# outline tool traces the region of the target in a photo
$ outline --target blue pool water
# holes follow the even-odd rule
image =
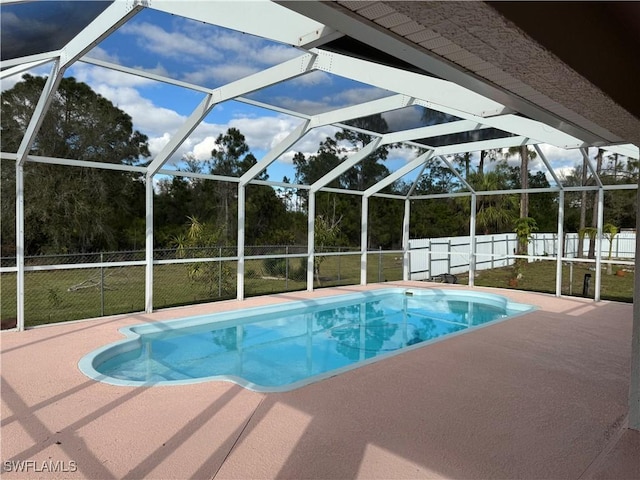
[[[209,380],[229,380],[257,391],[279,391],[288,390],[397,353],[406,349],[416,348],[441,338],[530,311],[532,306],[512,302],[502,296],[458,290],[410,290],[394,288],[289,304],[249,309],[131,327],[121,330],[130,338],[95,351],[80,360],[80,369],[90,377],[112,384],[125,385],[178,384]]]

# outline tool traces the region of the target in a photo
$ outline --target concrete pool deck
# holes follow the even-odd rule
[[[362,290],[358,286],[285,294],[166,310],[150,314],[124,315],[1,334],[2,478],[133,478],[226,478],[249,479],[276,478],[427,478],[640,479],[640,432],[625,429],[631,348],[632,305],[505,290],[481,289],[540,307],[535,312],[438,342],[287,393],[256,393],[230,383],[216,382],[164,387],[116,387],[88,379],[76,367],[80,358],[94,349],[123,338],[117,329],[127,325],[276,302]],[[443,285],[415,282],[391,282],[369,288],[396,286],[443,288]]]

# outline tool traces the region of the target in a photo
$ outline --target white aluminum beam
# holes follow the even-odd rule
[[[368,235],[368,197],[363,195],[361,206],[361,230],[360,275],[360,285],[367,285],[368,244],[367,245]]]
[[[467,197],[471,196],[475,194],[475,192],[458,192],[454,193],[444,193],[434,194],[416,195],[409,198],[409,200],[418,200],[437,199],[448,198],[463,197]]]
[[[269,151],[261,160],[254,165],[244,174],[240,178],[240,185],[246,185],[282,155],[285,153],[307,133],[309,129],[309,121],[304,121],[283,140]]]
[[[214,107],[217,104],[273,84],[299,76],[311,70],[314,64],[315,56],[311,54],[306,54],[233,82],[213,90],[205,98],[169,142],[149,165],[149,171],[155,174],[169,159]]]
[[[485,118],[443,105],[439,105],[417,99],[415,103],[419,105],[451,115],[484,124],[485,126],[494,128],[536,140],[540,143],[547,143],[564,149],[569,148],[577,148],[586,145],[584,141],[570,135],[552,127],[545,125],[540,122],[516,115],[508,114]]]
[[[168,142],[151,162],[148,167],[148,173],[153,175],[159,171],[162,167],[170,158],[180,146],[197,127],[201,122],[209,113],[217,103],[213,101],[213,94],[208,94],[194,110],[186,121],[180,127],[176,133],[171,138]]]
[[[117,71],[139,77],[193,90],[205,93],[211,93],[213,89],[163,76],[137,68],[132,68],[124,66],[111,62],[85,56],[78,61],[85,63],[115,71]]]
[[[54,94],[62,78],[60,71],[60,61],[56,60],[48,77],[35,108],[17,151],[17,161],[18,165],[22,166],[33,143],[45,116]]]
[[[307,267],[307,291],[314,291],[314,271],[315,249],[315,192],[311,189],[309,193],[307,209],[308,244]]]
[[[204,1],[165,0],[149,2],[151,8],[194,20],[235,30],[282,43],[295,46],[309,48],[314,45],[319,45],[343,35],[330,27],[285,8],[275,3],[266,0],[239,3],[234,1]]]
[[[470,257],[468,285],[474,288],[475,280],[476,254],[476,232],[477,200],[477,196],[472,192],[471,199],[471,203],[470,230]]]
[[[563,187],[562,183],[556,174],[555,171],[546,157],[543,153],[539,146],[540,145],[535,144],[534,147],[539,157],[547,168],[552,177],[559,188],[562,189]]]
[[[389,194],[383,193],[377,193],[370,196],[380,198],[386,198],[396,200],[405,200],[407,197],[404,195]]]
[[[55,51],[52,51],[10,59],[0,61],[0,66],[3,70],[0,74],[0,78],[6,78],[17,73],[8,73],[14,68],[21,68],[27,65],[29,65],[28,69],[51,61],[60,57],[60,50]],[[37,64],[32,66],[31,64]]]
[[[189,172],[177,170],[161,169],[156,173],[160,174],[172,176],[177,176],[193,178],[199,178],[207,180],[211,180],[224,182],[239,183],[239,177],[234,177],[219,175],[206,174],[193,172]]]
[[[405,197],[406,200],[409,200],[417,186],[423,173],[427,166],[427,165],[428,164],[424,163],[421,168],[416,177],[416,178],[408,191]]]
[[[601,179],[591,161],[588,154],[588,150],[584,148],[581,148],[580,151],[586,164],[594,179],[596,184],[600,188],[604,187],[603,186]]]
[[[454,167],[448,159],[443,155],[439,155],[439,159],[443,162],[465,187],[468,190],[473,194],[475,193],[475,189],[468,183]],[[434,155],[435,157],[435,152]]]
[[[376,150],[380,144],[381,138],[375,138],[375,139],[349,158],[315,182],[311,186],[310,192],[317,192],[322,187],[323,187],[347,171],[365,158]]]
[[[365,19],[360,18],[352,12],[344,10],[333,2],[313,2],[309,1],[291,2],[284,0],[276,0],[282,5],[325,24],[339,31],[347,32],[350,37],[437,76],[461,86],[505,106],[514,111],[520,112],[528,117],[560,130],[589,144],[608,143],[606,130],[599,128],[595,131],[570,123],[566,119],[528,101],[488,81],[471,74],[464,68],[453,64],[426,51],[419,45],[413,45],[391,32],[385,30]],[[395,87],[390,89],[396,91]]]
[[[24,166],[16,162],[15,166],[16,170],[15,180],[16,184],[16,263],[17,270],[16,281],[16,324],[18,331],[23,331],[25,326],[24,294],[25,292],[24,276],[25,272],[25,247],[24,214],[25,209],[24,198]]]
[[[99,169],[121,171],[127,172],[146,173],[146,167],[141,167],[129,165],[79,160],[31,155],[27,155],[26,161],[31,163],[42,163],[54,165],[62,165],[74,167],[78,167]]]
[[[310,120],[313,116],[299,112],[296,112],[288,109],[270,104],[241,96],[234,98],[234,102],[235,101],[243,103],[272,111],[299,118],[306,120]]]
[[[245,235],[246,193],[245,184],[239,182],[238,187],[238,209],[237,232],[237,296],[237,300],[244,300],[245,292],[244,293],[245,281]]]
[[[18,164],[23,164],[36,136],[55,93],[66,70],[70,65],[131,18],[143,8],[139,0],[132,2],[119,0],[112,3],[87,26],[72,39],[65,47],[60,50],[60,55],[54,63],[52,69],[18,150]]]
[[[602,245],[603,231],[604,209],[604,191],[601,187],[598,191],[597,216],[597,226],[596,249],[596,261],[595,265],[596,269],[595,274],[594,301],[598,302],[601,298],[601,284],[602,270],[601,266],[602,262]]]
[[[397,94],[364,103],[338,109],[313,116],[311,120],[310,128],[339,123],[349,120],[386,112],[406,107],[412,104],[413,99],[405,95]]]
[[[410,280],[410,252],[409,247],[410,225],[410,205],[411,203],[409,199],[405,199],[404,204],[403,229],[402,236],[403,260],[403,280],[406,281]]]
[[[347,194],[359,196],[363,196],[363,191],[347,189],[340,188],[326,187],[322,187],[317,190],[318,191],[329,192],[333,193],[342,194]],[[314,186],[310,186],[310,190],[312,187]]]
[[[380,191],[405,175],[425,164],[433,155],[433,151],[427,151],[397,170],[367,189],[363,193],[364,197],[368,197]]]
[[[154,229],[153,200],[154,196],[153,181],[153,174],[147,174],[145,178],[145,268],[145,313],[153,313],[153,301],[154,289],[153,280],[154,266],[153,262],[154,258]]]
[[[605,150],[612,153],[616,153],[627,157],[636,159],[636,160],[640,159],[640,148],[632,144],[627,144],[623,145],[620,145],[601,147]]]
[[[101,13],[86,27],[81,31],[68,43],[60,50],[60,57],[62,73],[71,64],[77,60],[107,37],[139,12],[144,8],[142,0],[117,0],[112,3]]]
[[[477,122],[468,120],[461,120],[452,122],[406,130],[385,134],[383,137],[383,144],[400,143],[413,140],[417,140],[446,135],[489,128],[487,126]]]
[[[557,234],[557,248],[556,271],[556,297],[561,297],[562,291],[562,260],[564,253],[564,191],[560,190],[558,198],[558,211]]]
[[[628,425],[630,429],[640,431],[640,255],[636,254],[640,251],[640,235],[636,235],[636,249],[634,274],[633,315],[632,331],[631,350],[631,361],[630,382],[628,400],[629,404]],[[636,215],[636,232],[640,232],[640,215]],[[640,188],[637,189],[637,205],[640,205]]]
[[[14,67],[5,69],[0,72],[0,80],[11,77],[15,75],[18,75],[24,72],[38,67],[45,64],[49,63],[55,59],[53,58],[48,58],[38,61],[34,61],[27,63],[21,64]]]
[[[454,108],[458,110],[483,117],[498,115],[508,112],[504,105],[477,94],[452,82],[431,77],[383,65],[369,62],[336,53],[315,49],[311,50],[319,55],[319,69],[334,74],[380,88],[400,93],[415,98]]]
[[[506,148],[516,146],[536,144],[536,142],[526,137],[518,136],[491,140],[487,140],[453,145],[436,148],[435,155],[453,155],[461,153],[465,153],[493,149]]]

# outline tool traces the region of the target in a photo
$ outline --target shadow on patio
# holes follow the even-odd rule
[[[50,327],[2,334],[2,458],[5,478],[57,478],[51,473],[40,471],[47,462],[75,462],[77,470],[64,476],[78,478],[635,478],[639,477],[640,434],[625,429],[630,358],[631,305],[512,292],[500,292],[514,299],[540,306],[536,312],[461,335],[287,393],[261,394],[227,383],[215,382],[169,387],[120,388],[87,380],[77,369],[78,358],[95,348],[121,338],[115,327],[166,317],[166,312]],[[29,472],[14,472],[18,461],[35,461]],[[212,305],[180,310],[180,315]]]

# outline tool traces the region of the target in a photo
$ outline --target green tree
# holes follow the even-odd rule
[[[520,217],[515,221],[514,228],[518,242],[518,255],[526,255],[528,246],[532,238],[533,233],[539,230],[535,219],[528,217],[522,218]]]
[[[520,218],[525,218],[529,216],[529,194],[527,190],[529,187],[529,161],[536,157],[536,152],[528,147],[527,145],[521,145],[521,146],[509,148],[505,154],[506,158],[517,155],[520,157],[520,185],[524,192],[522,192],[520,200]]]
[[[144,185],[139,174],[41,163],[27,162],[25,166],[25,233],[27,254],[50,252],[59,253],[93,251],[101,249],[129,248],[140,239],[136,220],[144,216]],[[29,153],[33,155],[117,164],[140,164],[149,154],[146,137],[133,128],[131,117],[86,85],[68,76],[61,81]],[[46,78],[24,75],[22,81],[3,93],[1,103],[2,151],[16,153],[45,84]],[[15,176],[2,174],[2,201],[15,194]],[[3,244],[15,242],[14,231],[3,232]],[[2,223],[14,221],[11,212],[2,209]],[[6,233],[13,237],[7,240]]]
[[[301,153],[296,154],[293,159],[296,170],[295,182],[305,184],[312,184],[348,159],[350,155],[359,151],[373,140],[372,136],[365,133],[345,129],[338,132],[332,137],[327,137],[320,145],[317,153],[308,157]],[[329,192],[317,192],[316,197],[316,214],[325,218],[334,223],[342,221],[339,242],[349,245],[360,245],[360,223],[361,199],[354,195]],[[389,171],[383,162],[387,159],[391,146],[384,146],[377,149],[346,172],[326,185],[328,187],[362,191],[389,175]],[[387,209],[380,208],[381,202],[372,202],[368,233],[368,245],[389,246],[399,241],[399,237],[388,236],[389,225],[384,223],[382,218],[388,213]],[[388,131],[388,127],[381,115],[375,115],[354,120],[348,123],[360,128],[383,133]],[[306,193],[303,194],[304,203],[307,201]],[[387,191],[393,191],[393,186]]]
[[[618,228],[612,224],[608,223],[603,226],[603,235],[609,242],[609,247],[608,258],[609,262],[612,259],[613,243],[615,237],[619,232]],[[612,265],[610,262],[607,266],[607,274],[612,276]]]
[[[220,134],[216,140],[210,163],[210,174],[234,177],[239,177],[257,162],[246,143],[244,135],[237,128],[229,128],[225,134]],[[237,198],[237,184],[229,182],[220,182],[215,185],[219,200],[220,212],[218,216],[218,222],[222,227],[222,240],[228,243],[234,236],[229,230],[235,217],[232,212]]]
[[[319,214],[315,219],[314,229],[315,235],[315,244],[318,251],[323,253],[328,247],[336,245],[340,229],[339,225],[341,219],[329,219]],[[321,285],[320,272],[320,267],[325,258],[326,257],[316,255],[314,262],[314,274],[319,285]]]
[[[517,216],[517,198],[512,194],[493,194],[491,195],[478,195],[477,203],[476,224],[477,230],[483,234],[498,233],[504,232],[513,225],[514,220]],[[482,174],[472,173],[468,181],[477,192],[488,191],[506,190],[508,183],[508,178],[503,170],[498,169]]]
[[[188,217],[189,222],[185,233],[178,235],[174,240],[175,249],[177,258],[211,257],[215,256],[214,248],[219,245],[220,229],[206,223],[202,223],[196,217]],[[234,285],[233,280],[233,271],[227,263],[209,262],[188,263],[187,273],[188,279],[193,283],[203,285],[206,289],[208,295],[212,298],[217,289],[224,296],[233,292]]]

